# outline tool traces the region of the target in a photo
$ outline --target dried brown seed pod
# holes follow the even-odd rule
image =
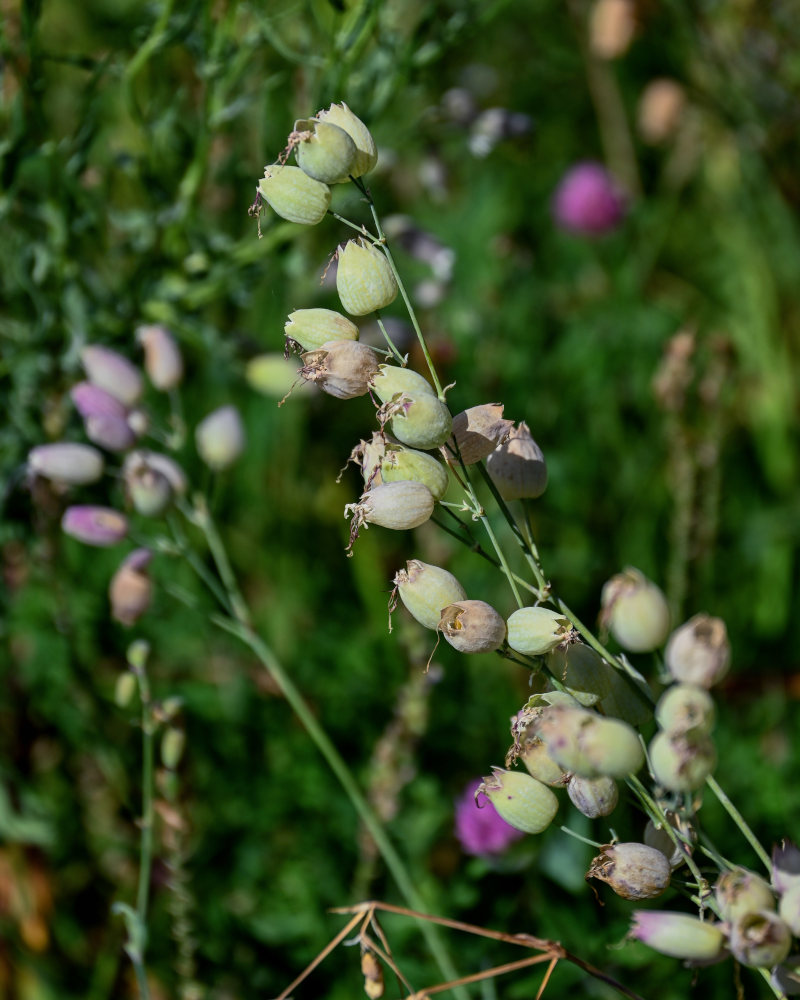
[[[628,842],[604,846],[598,856],[593,859],[585,878],[595,878],[608,884],[616,894],[626,899],[634,900],[656,898],[666,890],[670,881],[670,866],[664,854],[658,850],[639,843]]]
[[[469,408],[453,417],[453,436],[462,460],[467,465],[476,463],[487,457],[506,440],[513,426],[513,421],[503,418],[504,405],[499,403],[489,403]]]
[[[486,602],[478,600],[463,600],[444,608],[437,627],[448,643],[461,652],[470,653],[492,652],[502,646],[506,637],[506,624],[501,615]]]

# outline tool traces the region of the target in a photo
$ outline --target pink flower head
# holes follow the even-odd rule
[[[552,209],[557,224],[564,229],[580,235],[597,236],[605,234],[615,229],[626,213],[626,199],[619,185],[601,164],[593,162],[583,162],[575,165],[566,172],[554,193]]]
[[[522,837],[523,833],[512,827],[501,818],[488,798],[482,795],[476,803],[475,793],[482,781],[478,779],[468,784],[455,806],[455,833],[465,853],[476,855],[499,854],[506,850],[513,842]]]

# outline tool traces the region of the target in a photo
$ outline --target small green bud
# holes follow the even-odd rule
[[[462,460],[466,465],[475,464],[488,456],[505,441],[513,427],[513,421],[503,419],[504,405],[499,403],[491,403],[472,407],[456,415],[453,419],[453,436]]]
[[[493,766],[491,776],[484,779],[476,794],[483,793],[489,798],[499,815],[511,826],[526,833],[539,834],[549,826],[558,809],[558,799],[548,787],[527,774],[517,771],[509,771]]]
[[[729,946],[732,956],[743,965],[754,968],[769,968],[782,962],[787,958],[791,949],[791,930],[776,914],[766,911],[746,913],[736,919],[732,924],[729,935]]]
[[[660,728],[672,735],[697,735],[710,733],[713,727],[715,710],[713,700],[705,689],[687,684],[675,684],[668,688],[661,697],[655,708],[655,719]]]
[[[566,687],[569,692],[582,706],[589,707],[595,705],[601,698],[610,693],[611,687],[610,674],[612,670],[594,649],[579,640],[564,646],[560,646],[547,653],[545,661],[548,670]]]
[[[543,607],[523,607],[510,615],[507,623],[508,631],[508,645],[517,652],[529,655],[543,655],[571,638],[574,631],[572,624],[562,612]]]
[[[649,756],[654,776],[657,782],[669,791],[680,792],[694,791],[701,787],[716,765],[716,753],[712,742],[707,736],[701,735],[690,738],[686,736],[674,736],[663,731],[656,734],[649,747]]]
[[[677,680],[709,689],[726,675],[730,662],[730,646],[724,621],[704,614],[695,616],[671,634],[665,650],[665,663],[670,673]]]
[[[294,130],[290,138],[300,168],[310,177],[325,184],[346,182],[357,155],[355,142],[347,132],[336,124],[318,121],[312,118],[295,122]]]
[[[150,654],[150,645],[146,640],[138,639],[130,644],[126,652],[127,661],[132,670],[137,671],[143,671],[146,667],[147,662]]]
[[[400,393],[404,393],[413,398],[422,395],[435,396],[435,392],[429,382],[421,374],[410,368],[387,364],[381,364],[377,372],[371,380],[371,389],[381,402],[385,403]]]
[[[352,177],[359,177],[373,169],[377,162],[378,156],[374,140],[368,128],[349,108],[343,101],[341,104],[332,104],[329,109],[318,112],[315,117],[317,121],[333,124],[344,130],[353,139],[357,152],[349,172]]]
[[[331,198],[331,192],[327,185],[311,178],[298,167],[275,163],[265,168],[264,177],[259,181],[258,190],[261,196],[279,216],[291,222],[304,225],[316,225],[326,216]]]
[[[568,796],[577,809],[585,816],[589,818],[596,818],[610,815],[616,807],[619,797],[618,787],[613,779],[605,776],[589,779],[573,775],[567,785]]]
[[[316,384],[325,392],[339,399],[349,399],[364,395],[369,391],[369,383],[378,366],[379,358],[375,351],[366,345],[354,340],[343,340],[327,342],[319,349],[302,354],[303,366],[299,371],[303,378]]]
[[[662,911],[645,910],[633,912],[633,923],[628,936],[639,940],[664,955],[695,962],[712,962],[723,955],[725,945],[725,938],[720,924],[702,920],[685,914]]]
[[[214,411],[203,419],[195,428],[195,439],[198,452],[203,461],[213,470],[220,471],[232,465],[245,448],[245,432],[238,410],[229,404]]]
[[[313,351],[332,341],[359,340],[359,329],[350,319],[337,311],[321,308],[298,309],[289,314],[283,330],[287,339],[296,343],[305,351]]]
[[[741,866],[721,873],[715,886],[715,896],[722,918],[732,922],[747,913],[775,909],[775,897],[771,888],[767,882],[752,872]]]
[[[115,687],[115,694],[114,699],[116,704],[121,708],[127,707],[136,693],[137,685],[136,677],[128,670],[118,676]]]
[[[385,255],[366,239],[360,237],[346,243],[345,247],[339,250],[336,277],[337,290],[344,309],[352,315],[361,316],[383,308],[393,302],[398,293],[398,286],[392,269]]]
[[[536,498],[542,495],[547,486],[547,471],[543,453],[532,437],[527,423],[521,421],[517,428],[512,428],[504,442],[488,455],[486,462],[486,468],[501,496],[507,501],[528,498]]]
[[[479,600],[463,600],[443,608],[438,625],[438,629],[450,645],[461,652],[468,653],[482,653],[494,651],[504,644],[506,633],[506,623],[498,612],[487,603]]]
[[[420,393],[412,395],[403,393],[380,408],[379,415],[391,416],[391,432],[401,442],[411,447],[426,450],[442,447],[450,435],[452,427],[452,418],[447,406],[431,393]]]
[[[185,748],[186,740],[185,730],[172,726],[165,728],[161,743],[161,757],[163,765],[170,770],[175,770],[180,762]]]
[[[632,652],[648,652],[657,649],[666,639],[669,628],[669,609],[663,592],[636,569],[628,568],[624,572],[613,577],[604,585],[601,598],[602,609],[601,620],[622,647]]]
[[[395,591],[410,614],[424,627],[433,630],[437,630],[443,608],[466,599],[466,591],[456,578],[443,568],[414,559],[406,562],[406,568],[398,571],[393,580]]]
[[[352,548],[361,527],[372,523],[395,530],[406,530],[419,526],[430,518],[433,512],[435,501],[428,487],[421,483],[413,481],[403,481],[391,483],[385,483],[365,492],[357,503],[349,504],[345,506],[345,517],[351,517],[350,541],[348,548]]]
[[[568,775],[550,755],[546,745],[539,737],[524,740],[520,747],[519,757],[532,777],[545,784],[555,786],[563,786],[568,779]]]
[[[598,856],[594,858],[585,879],[595,878],[608,884],[616,894],[625,899],[636,900],[659,897],[668,888],[670,881],[670,866],[664,855],[658,850],[639,843],[619,843],[611,845],[604,846]]]

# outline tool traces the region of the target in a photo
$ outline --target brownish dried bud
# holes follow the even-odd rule
[[[674,135],[678,127],[686,105],[685,92],[679,83],[669,78],[660,78],[651,81],[645,88],[640,98],[637,111],[637,118],[639,133],[645,142],[652,145],[664,143]]]
[[[446,607],[442,610],[438,628],[448,643],[461,652],[470,653],[492,652],[504,644],[506,634],[506,623],[498,612],[487,603],[479,600],[464,600]]]
[[[337,398],[348,399],[364,395],[368,392],[370,380],[378,369],[379,357],[373,349],[358,341],[348,340],[326,342],[320,349],[302,354],[304,365],[299,371],[303,378],[314,382],[325,392]]]
[[[625,53],[630,45],[636,29],[635,8],[633,0],[598,0],[592,7],[589,23],[589,46],[593,55],[601,59],[610,60],[617,58]]]
[[[596,818],[610,815],[616,807],[619,799],[618,787],[613,779],[605,776],[593,779],[589,779],[574,775],[569,781],[567,788],[568,795],[573,804],[583,815],[589,818]]]
[[[669,791],[680,792],[694,791],[703,784],[716,765],[716,754],[714,746],[709,737],[701,734],[691,738],[684,735],[672,735],[663,731],[656,734],[649,747],[649,756],[654,776],[657,782]]]
[[[152,554],[149,550],[141,548],[135,550],[126,557],[111,579],[109,587],[109,596],[112,617],[127,627],[134,625],[149,607],[152,596],[152,583],[146,571],[152,558]]]
[[[639,843],[620,843],[604,846],[598,856],[594,858],[585,879],[595,878],[608,884],[616,894],[625,899],[638,900],[658,897],[666,890],[670,882],[670,866],[664,854],[658,850]]]
[[[505,501],[528,498],[536,498],[542,495],[547,485],[547,471],[543,453],[534,440],[526,423],[522,421],[516,428],[512,428],[506,440],[493,451],[486,459],[486,467],[498,491]]]
[[[487,457],[506,440],[513,426],[513,421],[503,418],[504,405],[499,403],[491,403],[472,407],[456,415],[453,419],[453,436],[463,461],[467,465],[476,463]]]
[[[724,621],[705,614],[698,614],[674,631],[670,637],[665,650],[665,664],[675,680],[709,689],[726,675],[730,662],[730,646]]]

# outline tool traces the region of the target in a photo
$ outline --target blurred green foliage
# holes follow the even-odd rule
[[[473,593],[511,611],[502,580],[431,528],[407,538],[371,528],[347,561],[342,508],[359,490],[354,472],[334,481],[352,446],[372,429],[372,405],[298,392],[280,408],[245,385],[244,363],[257,354],[282,350],[282,323],[291,309],[336,303],[320,276],[344,229],[332,220],[308,232],[264,216],[262,240],[247,212],[264,165],[280,155],[294,120],[342,98],[372,127],[382,158],[370,185],[383,214],[402,212],[456,253],[452,280],[421,314],[455,410],[498,398],[514,420],[527,420],[549,463],[550,487],[536,507],[536,537],[557,590],[587,623],[595,620],[602,581],[627,564],[665,585],[679,618],[703,609],[726,618],[734,651],[734,671],[719,691],[719,778],[766,844],[800,833],[798,718],[800,671],[792,626],[800,614],[798,443],[800,354],[798,133],[800,22],[787,2],[635,4],[635,37],[616,59],[598,59],[587,42],[591,4],[394,0],[283,0],[267,3],[30,0],[2,5],[0,136],[0,317],[2,618],[0,622],[0,995],[28,1000],[135,996],[111,902],[135,896],[141,748],[135,713],[112,700],[130,635],[109,621],[105,588],[120,556],[81,548],[58,533],[63,497],[30,495],[22,479],[26,450],[44,440],[81,439],[68,395],[83,344],[100,341],[136,357],[132,331],[139,322],[165,322],[179,339],[188,367],[181,403],[190,427],[214,406],[235,400],[247,420],[247,456],[216,488],[216,512],[259,626],[362,782],[379,773],[369,762],[406,686],[416,691],[417,726],[407,748],[409,772],[388,773],[397,812],[388,824],[431,911],[496,928],[555,938],[647,997],[684,998],[694,974],[624,938],[630,907],[603,892],[603,910],[581,880],[591,852],[557,831],[523,841],[496,863],[463,856],[452,834],[452,804],[465,783],[504,759],[509,717],[527,696],[525,675],[490,657],[461,658],[439,647],[429,685],[418,687],[431,644],[402,613],[385,633],[391,575],[411,556],[447,562]],[[199,978],[209,999],[275,996],[341,926],[327,909],[357,901],[353,893],[400,901],[381,864],[370,861],[350,805],[261,668],[208,622],[211,606],[179,563],[157,559],[155,607],[135,630],[152,642],[155,696],[180,695],[188,745],[179,780]],[[550,213],[551,194],[568,165],[604,158],[631,191],[629,216],[612,236],[591,242],[558,230]],[[178,996],[164,860],[156,863],[148,958],[154,996]],[[660,76],[679,82],[686,100],[674,131],[660,143],[645,143],[638,125],[644,88]],[[475,123],[453,114],[454,100],[530,115],[532,128],[474,156]],[[300,995],[342,998],[361,988],[354,951],[337,951]],[[393,949],[417,984],[438,977],[410,922],[385,918]],[[723,812],[710,800],[702,809],[710,836],[724,856],[756,865]],[[463,973],[517,957],[473,939],[452,943]],[[676,383],[663,387],[664,359],[679,330],[693,333],[693,350]],[[607,997],[607,988],[559,968],[552,992]],[[730,963],[699,974],[706,997],[730,997],[734,989]],[[530,996],[539,972],[498,982],[497,996]],[[613,821],[622,838],[640,836],[641,816],[626,808]],[[356,192],[336,190],[336,211],[366,220]],[[413,287],[431,275],[417,260],[397,255]],[[196,482],[202,473],[190,446],[179,456]]]

